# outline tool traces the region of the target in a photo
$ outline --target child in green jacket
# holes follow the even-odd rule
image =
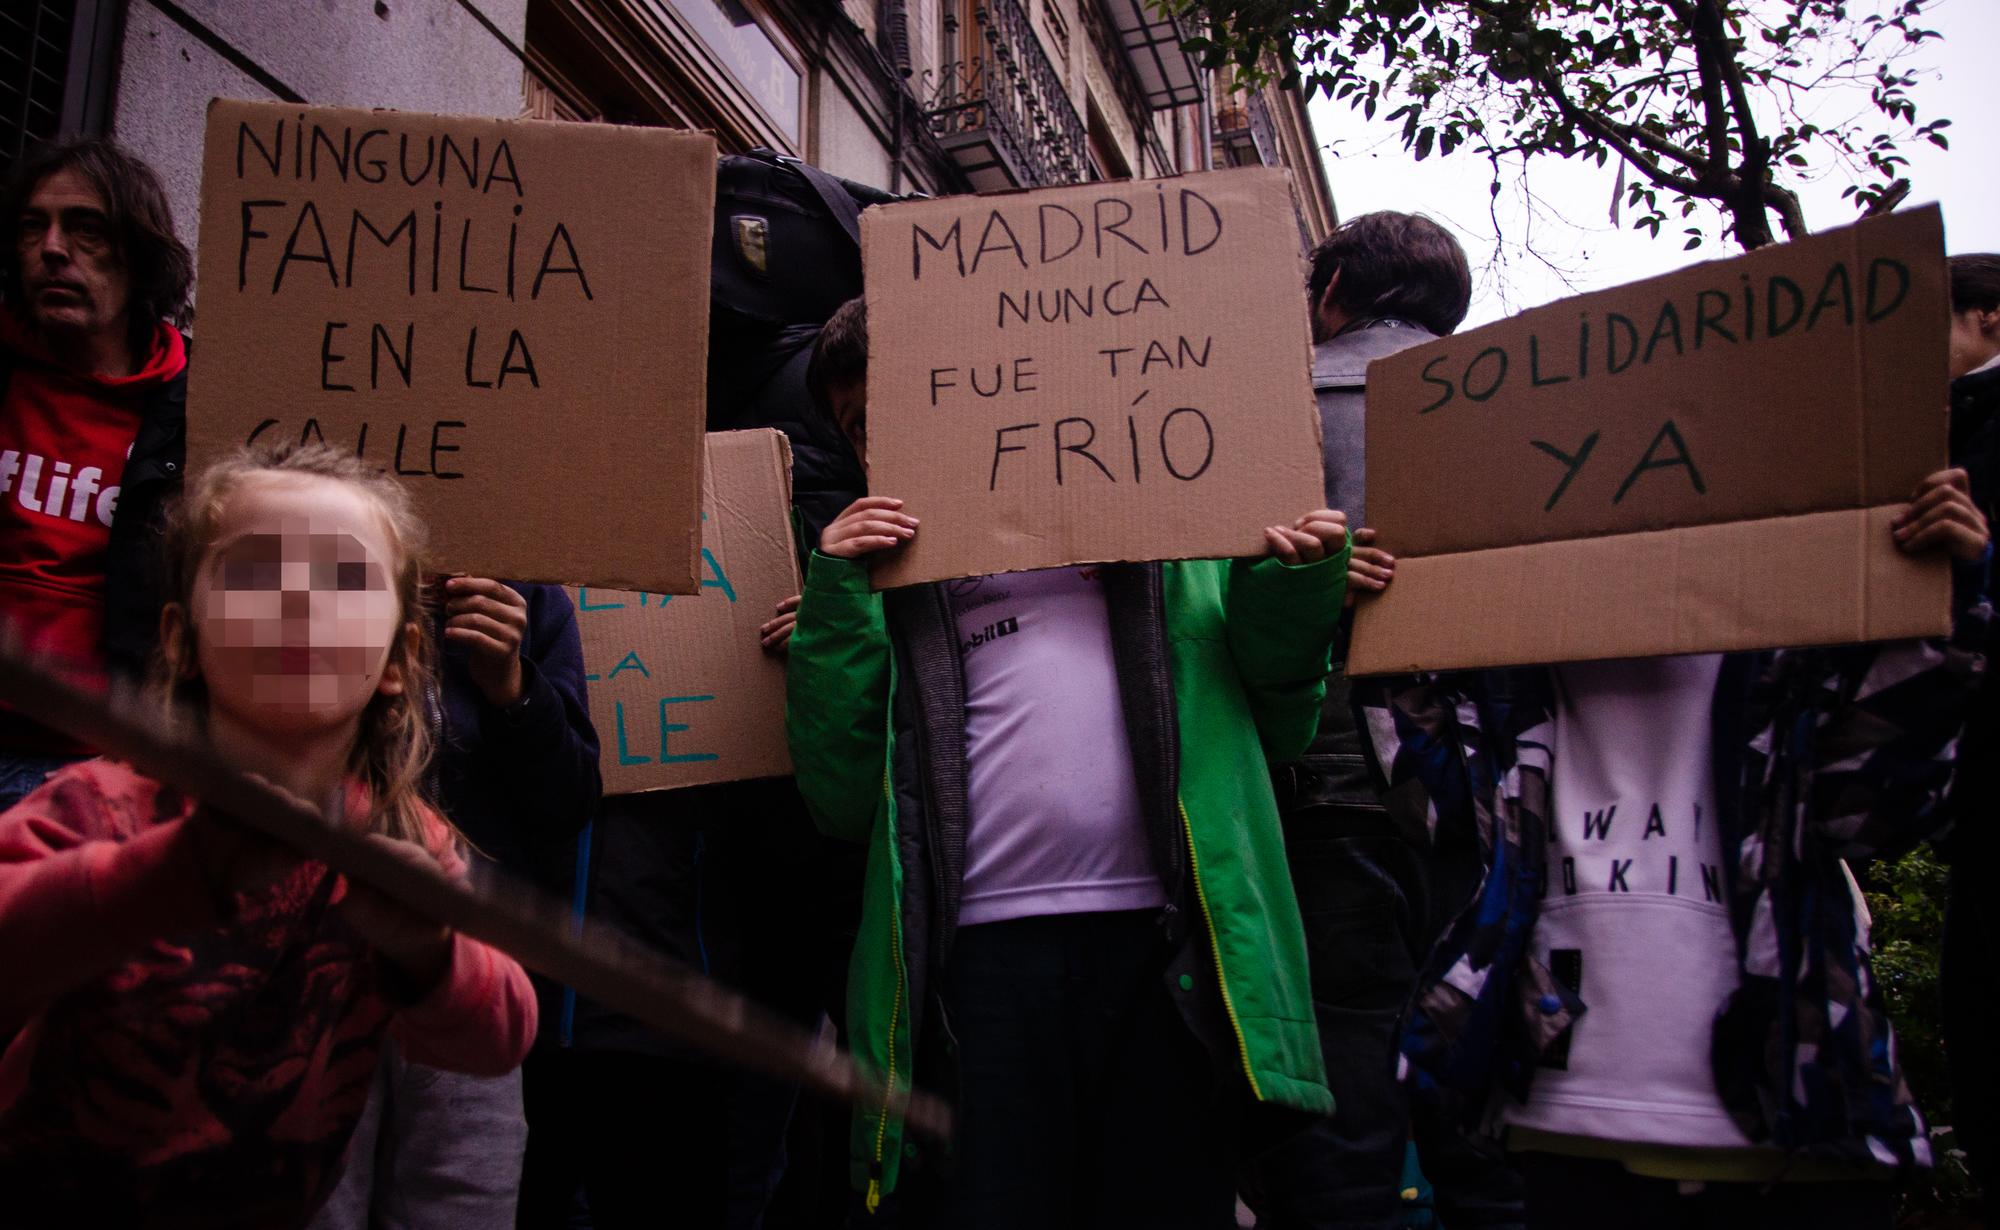
[[[921,1154],[886,1104],[857,1117],[855,1175],[873,1210],[910,1164],[905,1206],[920,1225],[1213,1227],[1232,1223],[1235,1094],[1320,1114],[1331,1111],[1310,1003],[1305,948],[1264,761],[1298,757],[1315,731],[1350,554],[1340,513],[1322,509],[1266,532],[1266,558],[1078,566],[874,592],[867,563],[920,533],[920,520],[897,499],[873,494],[856,502],[824,531],[812,558],[790,650],[788,727],[799,784],[823,829],[870,843],[867,892],[850,982],[849,1045],[900,1090],[913,1080],[954,1097],[959,1133],[935,1155]],[[865,316],[857,299],[822,332],[809,382],[864,458]]]

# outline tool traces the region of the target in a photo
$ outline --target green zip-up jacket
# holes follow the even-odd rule
[[[1196,1034],[1234,1057],[1256,1099],[1331,1114],[1310,995],[1305,944],[1265,762],[1300,757],[1314,735],[1345,585],[1347,549],[1319,563],[1291,568],[1274,559],[1105,565],[1104,576],[1124,710],[1156,863],[1169,897],[1161,922],[1177,954],[1165,974]],[[956,636],[942,586],[874,593],[864,565],[814,553],[789,651],[787,726],[798,783],[822,830],[869,844],[866,892],[850,976],[848,1026],[853,1053],[897,1089],[948,1078],[923,1027],[957,922],[965,834],[964,686]],[[874,1204],[895,1186],[905,1149],[901,1118],[885,1104],[856,1114],[854,1180]]]

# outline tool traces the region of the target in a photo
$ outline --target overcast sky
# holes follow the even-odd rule
[[[1498,202],[1489,195],[1489,164],[1468,148],[1419,163],[1402,149],[1398,126],[1367,121],[1343,104],[1316,98],[1310,106],[1339,214],[1344,219],[1382,208],[1424,212],[1451,227],[1465,245],[1475,270],[1475,292],[1468,327],[1583,291],[1601,289],[1739,251],[1732,242],[1718,244],[1710,212],[1710,241],[1694,252],[1683,251],[1686,237],[1674,221],[1662,228],[1660,239],[1628,228],[1633,214],[1626,210],[1621,230],[1608,221],[1617,168],[1549,157],[1532,161],[1523,177],[1517,162],[1510,164]],[[1949,152],[1924,143],[1905,146],[1913,189],[1904,207],[1935,200],[1943,205],[1949,251],[2000,251],[2000,126],[1989,119],[2000,95],[2000,0],[1941,0],[1925,23],[1945,35],[1908,63],[1928,71],[1911,93],[1921,120],[1950,117]],[[1813,183],[1786,182],[1800,191],[1808,224],[1820,230],[1854,220],[1855,210],[1839,193],[1850,180],[1831,174]],[[1867,100],[1851,96],[1837,101],[1848,113]],[[1497,210],[1502,243],[1497,243],[1489,203]],[[1525,238],[1547,263],[1521,248]]]

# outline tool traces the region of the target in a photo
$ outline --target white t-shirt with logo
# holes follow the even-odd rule
[[[973,578],[947,583],[966,683],[969,824],[960,922],[969,925],[1044,915],[1155,908],[1167,900],[1149,851],[1114,659],[1107,603],[1097,567],[1081,566]]]
[[[1586,1003],[1567,1040],[1536,1074],[1527,1105],[1508,1107],[1507,1122],[1545,1132],[1657,1146],[1713,1148],[1750,1147],[1715,1090],[1710,1054],[1713,1022],[1739,980],[1716,818],[1712,748],[1712,709],[1721,663],[1720,654],[1573,664],[1553,668],[1556,686],[1548,889],[1532,938],[1533,952]]]

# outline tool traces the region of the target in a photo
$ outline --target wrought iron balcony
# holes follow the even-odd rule
[[[1107,0],[1106,9],[1113,23],[1116,37],[1131,67],[1147,105],[1155,110],[1201,102],[1205,96],[1203,73],[1195,58],[1181,49],[1188,32],[1181,17],[1155,0]]]
[[[1213,131],[1214,157],[1218,166],[1282,166],[1282,158],[1269,108],[1262,93],[1253,91],[1245,95],[1238,95],[1215,111]]]
[[[1082,182],[1090,177],[1087,134],[1083,122],[1017,0],[979,0],[973,11],[977,42],[970,57],[946,64],[933,78],[926,74],[923,104],[932,132],[978,191]]]

